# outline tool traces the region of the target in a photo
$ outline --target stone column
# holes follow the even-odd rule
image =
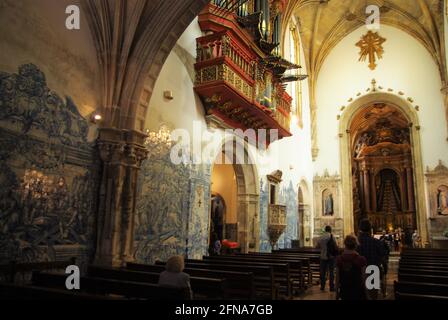
[[[369,172],[367,168],[365,168],[363,172],[364,176],[364,189],[365,195],[366,213],[367,213],[371,212],[370,199],[369,180]]]
[[[370,187],[371,199],[372,211],[375,212],[377,211],[376,191],[375,183],[375,179],[374,170],[372,169],[369,170],[370,174]]]
[[[134,220],[138,173],[142,162],[147,156],[147,150],[144,144],[145,135],[141,132],[108,128],[103,128],[99,130],[98,146],[102,163],[102,177],[100,189],[97,226],[97,242],[95,264],[114,266],[121,266],[128,261],[133,260],[133,246]]]
[[[444,86],[441,90],[444,96],[445,114],[446,120],[448,126],[448,85],[444,85]],[[447,132],[447,136],[446,140],[448,141],[448,134]]]
[[[361,208],[359,209],[365,213],[367,209],[365,208],[367,207],[366,202],[366,197],[364,187],[364,173],[363,169],[360,169],[359,173],[359,177],[360,181],[359,180],[360,190],[360,194]]]
[[[406,171],[406,169],[402,169],[401,174],[401,192],[402,208],[402,212],[407,212],[408,210],[407,190]]]
[[[415,211],[414,193],[413,190],[413,174],[412,169],[411,167],[407,167],[406,170],[407,182],[408,202],[408,207],[409,211]]]

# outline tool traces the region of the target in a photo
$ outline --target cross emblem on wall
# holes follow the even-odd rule
[[[374,71],[377,65],[376,61],[382,58],[383,52],[384,54],[383,44],[387,39],[383,38],[376,32],[369,31],[367,34],[362,37],[360,41],[356,44],[360,49],[360,57],[359,61],[365,61],[369,57],[369,68]]]

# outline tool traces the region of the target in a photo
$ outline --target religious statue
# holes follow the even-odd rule
[[[437,202],[437,210],[439,215],[441,215],[448,216],[448,188],[446,187],[440,187],[439,189],[438,187]]]
[[[334,202],[332,194],[331,193],[327,195],[324,201],[324,216],[333,216],[334,212]]]
[[[356,157],[360,155],[364,148],[373,144],[374,141],[373,140],[372,134],[368,132],[364,132],[359,139],[355,146],[355,155]]]

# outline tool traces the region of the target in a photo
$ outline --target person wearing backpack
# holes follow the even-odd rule
[[[337,293],[336,300],[366,300],[365,281],[365,270],[367,266],[367,261],[365,257],[360,256],[356,249],[358,245],[358,241],[356,237],[352,235],[349,235],[345,238],[344,243],[345,249],[341,255],[336,258],[336,283]]]
[[[325,232],[318,240],[316,248],[320,249],[320,289],[324,292],[326,283],[327,275],[327,271],[329,274],[329,286],[331,292],[335,291],[334,279],[335,259],[338,254],[339,250],[337,246],[336,242],[332,234],[332,230],[331,226],[325,226]]]

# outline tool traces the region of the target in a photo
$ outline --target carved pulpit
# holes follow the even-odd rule
[[[286,228],[286,206],[276,204],[279,184],[281,183],[282,171],[278,170],[267,176],[269,182],[270,190],[270,196],[268,210],[268,229],[267,231],[272,249],[274,249],[277,245],[278,240],[285,230]]]
[[[273,250],[277,245],[278,240],[285,230],[286,228],[286,206],[270,204],[268,214],[268,234],[270,241],[270,243]]]

